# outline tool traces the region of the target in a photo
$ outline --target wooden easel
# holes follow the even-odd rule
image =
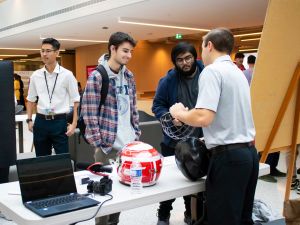
[[[294,118],[293,131],[292,136],[291,151],[288,169],[286,186],[285,199],[286,202],[289,198],[294,166],[296,155],[296,150],[298,131],[299,124],[300,104],[300,63],[299,61],[291,80],[285,96],[278,113],[272,129],[267,141],[261,157],[260,162],[264,163],[266,160],[269,151],[273,142],[275,136],[278,130],[284,115],[292,97],[295,90],[296,90],[296,102]]]

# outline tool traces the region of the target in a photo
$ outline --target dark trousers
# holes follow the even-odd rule
[[[247,147],[223,151],[222,153],[215,155],[211,157],[206,183],[207,202],[208,224],[211,225],[253,225],[252,217],[252,213],[254,197],[257,181],[259,168],[257,152],[254,146],[251,147]]]
[[[0,167],[0,184],[3,183],[7,183],[9,180],[9,168],[11,167],[7,166],[9,167]]]
[[[51,155],[52,151],[52,148],[54,148],[56,154],[67,153],[69,152],[68,147],[68,138],[66,134],[65,134],[67,130],[67,123],[66,119],[64,119],[46,120],[38,117],[36,117],[34,124],[33,131],[34,143],[36,154],[36,156],[40,156]]]
[[[267,158],[265,163],[270,165],[270,173],[271,173],[276,170],[276,168],[278,165],[280,154],[280,152],[276,152],[268,154]]]
[[[161,220],[169,218],[170,214],[170,211],[173,209],[172,204],[175,200],[176,199],[169,199],[171,200],[164,201],[159,203],[158,216]],[[166,145],[163,143],[161,143],[161,152],[164,157],[170,156],[174,155],[175,151],[175,148],[170,147]],[[188,196],[184,196],[185,212],[186,215],[190,217],[191,215],[191,197],[190,195]],[[175,183],[174,185],[176,185]]]

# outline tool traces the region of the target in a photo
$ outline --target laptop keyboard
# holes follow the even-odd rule
[[[62,196],[54,198],[37,201],[31,202],[30,205],[31,205],[37,209],[46,208],[48,208],[52,206],[56,206],[66,204],[77,201],[83,198],[81,197],[83,196],[74,194],[75,195]]]

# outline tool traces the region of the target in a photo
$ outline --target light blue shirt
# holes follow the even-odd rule
[[[255,131],[251,108],[250,90],[246,79],[242,72],[231,60],[229,54],[218,58],[211,64],[205,67],[201,74],[199,81],[199,92],[195,108],[200,108],[212,110],[216,113],[213,122],[208,127],[204,127],[203,130],[205,142],[208,149],[221,145],[250,142],[254,140]]]
[[[251,68],[249,68],[243,71],[243,72],[245,76],[247,79],[249,86],[250,86],[252,79],[253,69]]]

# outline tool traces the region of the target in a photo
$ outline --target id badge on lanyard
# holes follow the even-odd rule
[[[50,95],[48,84],[46,77],[46,73],[44,70],[44,76],[46,84],[48,94],[49,98],[49,108],[46,108],[46,115],[55,115],[55,112],[54,108],[51,107],[52,99],[53,95],[57,80],[58,74],[57,72],[56,76],[55,81],[52,91],[52,92]]]
[[[54,108],[46,108],[45,112],[46,110],[46,115],[55,115],[55,111]]]

